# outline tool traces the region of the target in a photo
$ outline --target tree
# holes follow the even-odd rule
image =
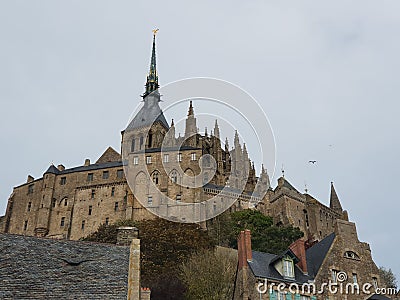
[[[218,216],[213,222],[209,222],[209,231],[211,236],[217,244],[222,245],[226,244],[231,247],[237,248],[237,237],[241,230],[248,229],[251,231],[252,237],[252,249],[259,251],[278,254],[288,248],[290,244],[304,235],[300,229],[289,226],[275,226],[271,217],[263,215],[260,211],[248,209],[224,215]],[[217,234],[223,232],[226,237],[226,241]]]
[[[220,300],[231,299],[233,295],[235,277],[237,265],[237,251],[227,248],[218,247],[216,250],[203,250],[194,254],[185,262],[181,266],[181,277],[186,287],[186,291],[185,295],[187,300]]]
[[[101,225],[97,231],[83,240],[116,244],[117,234],[117,228],[121,226],[136,226],[139,230],[139,237],[141,241],[141,286],[150,287],[152,291],[152,299],[182,299],[185,291],[185,287],[179,275],[179,265],[192,254],[202,249],[212,249],[214,244],[205,231],[195,224],[177,223],[158,218],[151,220],[146,220],[135,222],[128,220],[119,221],[110,225]]]
[[[382,282],[387,288],[392,288],[397,289],[397,279],[396,277],[390,268],[389,269],[383,268],[385,267],[380,267],[379,269]]]

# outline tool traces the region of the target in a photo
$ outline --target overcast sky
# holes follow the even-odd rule
[[[287,179],[302,192],[306,184],[309,192],[325,204],[329,203],[330,182],[334,181],[339,196],[352,221],[356,222],[360,239],[371,244],[373,256],[377,264],[392,268],[400,279],[400,262],[395,250],[400,247],[398,236],[400,200],[397,191],[400,169],[399,112],[400,26],[399,1],[214,1],[189,2],[155,1],[140,3],[129,1],[4,1],[0,2],[0,73],[1,125],[0,212],[4,213],[12,187],[25,182],[28,174],[40,178],[51,162],[71,167],[83,164],[85,157],[95,161],[108,146],[120,149],[120,133],[139,101],[149,64],[152,28],[160,28],[157,44],[158,67],[161,84],[189,77],[203,76],[223,79],[242,87],[257,99],[267,114],[276,137],[277,171],[271,182],[275,185],[283,164]],[[318,160],[314,166],[308,160]]]

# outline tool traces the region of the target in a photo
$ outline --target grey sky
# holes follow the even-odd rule
[[[239,85],[258,100],[269,117],[277,143],[277,176],[283,163],[287,179],[301,191],[306,181],[310,194],[328,204],[330,181],[334,181],[343,206],[349,211],[350,219],[357,223],[360,239],[370,243],[377,264],[391,267],[400,278],[400,261],[391,249],[400,247],[398,237],[398,215],[400,204],[396,190],[399,178],[399,112],[400,22],[398,1],[244,1],[212,1],[190,2],[154,1],[143,3],[128,1],[4,1],[0,2],[0,71],[1,127],[0,212],[4,212],[12,187],[25,182],[27,174],[40,177],[52,161],[70,167],[81,165],[86,157],[95,160],[110,145],[119,150],[120,133],[140,98],[149,64],[152,28],[160,28],[157,49],[160,84],[188,77],[204,76],[223,79]],[[310,159],[318,160],[314,166],[307,163]]]

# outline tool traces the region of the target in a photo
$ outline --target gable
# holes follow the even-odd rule
[[[98,164],[110,162],[118,162],[122,160],[121,155],[117,152],[111,147],[108,147],[106,150],[100,157],[96,162],[96,164]]]

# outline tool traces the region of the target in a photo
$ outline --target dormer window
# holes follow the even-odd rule
[[[293,260],[288,257],[287,257],[282,260],[283,262],[283,276],[285,277],[294,278],[294,265]]]
[[[359,256],[354,252],[352,251],[347,251],[344,253],[344,257],[347,258],[356,260],[360,260]]]

